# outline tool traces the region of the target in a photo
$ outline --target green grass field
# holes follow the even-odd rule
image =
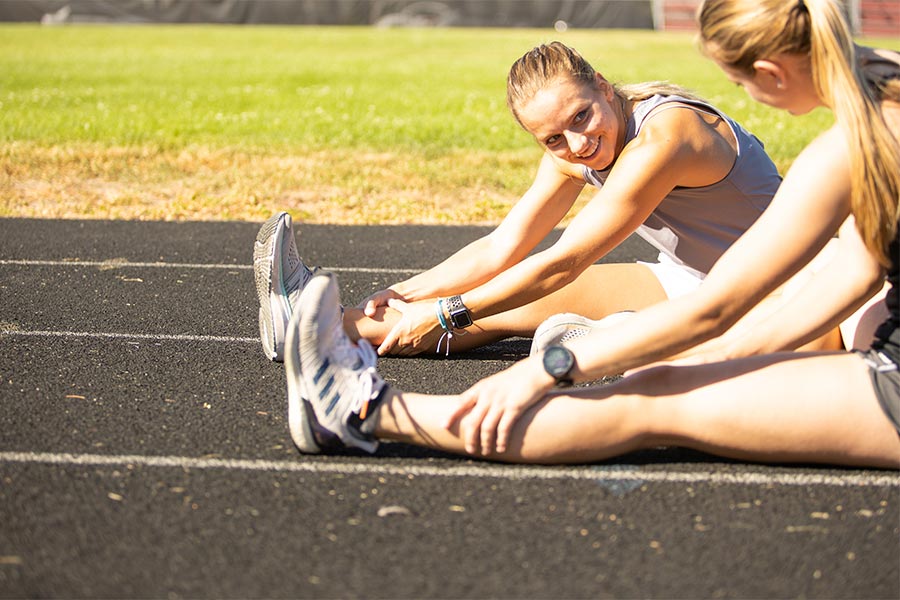
[[[505,106],[505,75],[510,64],[535,44],[558,39],[576,47],[613,82],[668,80],[696,90],[759,135],[782,170],[803,146],[832,121],[825,110],[798,119],[753,103],[696,50],[691,35],[635,31],[579,30],[411,29],[197,26],[74,26],[47,28],[29,25],[3,25],[0,36],[0,216],[162,219],[261,219],[282,208],[307,221],[351,223],[399,223],[496,222],[528,185],[541,152],[528,135],[516,127]],[[900,48],[900,40],[868,40],[887,47]]]

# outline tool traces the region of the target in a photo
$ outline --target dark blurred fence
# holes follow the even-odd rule
[[[700,0],[0,0],[0,21],[41,22],[48,24],[79,23],[195,23],[400,26],[634,28],[673,30],[694,30],[694,14]],[[855,32],[864,35],[900,36],[900,0],[843,0]]]
[[[652,0],[469,0],[413,1],[391,0],[0,0],[0,21],[42,21],[47,24],[83,22],[277,24],[415,26],[532,27],[569,26],[583,28],[653,28]]]

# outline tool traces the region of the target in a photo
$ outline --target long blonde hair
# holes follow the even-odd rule
[[[851,207],[857,227],[869,250],[884,265],[890,264],[888,249],[896,230],[900,207],[900,147],[883,117],[880,102],[887,96],[896,100],[900,93],[895,85],[869,81],[857,61],[854,43],[840,4],[835,0],[705,0],[698,10],[701,41],[705,52],[720,62],[749,75],[754,74],[754,61],[784,54],[805,54],[809,56],[813,80],[818,95],[833,112],[846,140],[850,156],[851,188]]]
[[[517,110],[531,99],[548,84],[564,77],[591,87],[596,87],[596,71],[577,51],[555,40],[549,44],[536,46],[516,61],[510,69],[507,81],[507,104],[519,125],[523,126]],[[613,85],[616,95],[627,100],[641,101],[657,94],[666,96],[675,95],[698,101],[703,101],[696,94],[682,87],[665,82],[648,82],[621,86]]]

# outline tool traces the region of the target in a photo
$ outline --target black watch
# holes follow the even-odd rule
[[[470,311],[463,303],[459,294],[446,299],[445,303],[452,327],[458,329],[465,329],[473,324],[473,320]]]
[[[547,348],[543,355],[543,364],[545,371],[555,379],[558,386],[563,387],[567,387],[573,385],[573,379],[571,376],[571,372],[575,366],[575,358],[573,353],[566,347],[559,345],[552,345]]]

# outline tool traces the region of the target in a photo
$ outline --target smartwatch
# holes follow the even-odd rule
[[[543,355],[543,364],[545,371],[555,379],[557,386],[566,387],[573,385],[573,379],[571,376],[571,372],[575,365],[575,358],[573,353],[566,347],[559,345],[551,345],[545,351]]]
[[[453,328],[460,329],[465,329],[473,324],[473,320],[470,311],[463,303],[459,294],[446,299],[445,303],[448,313],[450,322]]]

